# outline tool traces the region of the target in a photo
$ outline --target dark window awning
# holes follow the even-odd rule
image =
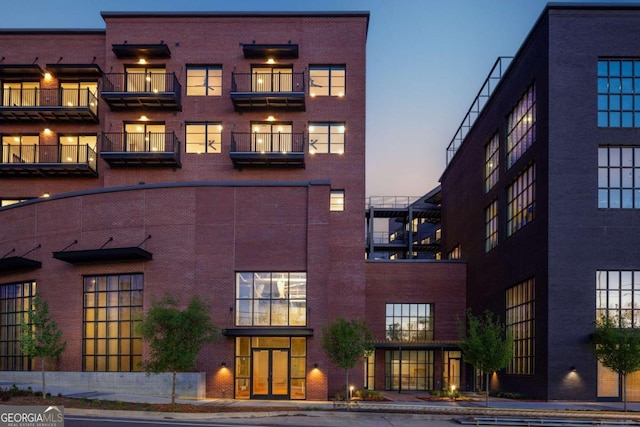
[[[262,328],[235,328],[223,329],[222,334],[229,337],[247,337],[251,336],[266,337],[280,337],[284,336],[295,337],[302,337],[313,336],[313,328],[296,328],[292,327],[288,328],[260,327]]]
[[[0,78],[41,78],[44,73],[42,69],[39,65],[35,64],[0,64]]]
[[[152,259],[152,253],[138,247],[122,247],[120,248],[110,248],[53,252],[53,258],[73,264],[105,263],[112,262],[147,261]]]
[[[22,271],[26,271],[38,269],[42,267],[42,263],[41,262],[18,256],[13,256],[0,259],[0,274],[5,274],[17,272]]]
[[[96,79],[102,76],[102,71],[97,64],[47,64],[45,68],[57,78],[92,78]]]
[[[113,44],[112,49],[117,58],[122,59],[137,59],[141,58],[148,59],[167,59],[171,57],[171,53],[167,44],[163,43],[157,44]]]
[[[266,59],[270,58],[277,59],[295,59],[299,57],[298,44],[242,44],[245,59]]]
[[[460,341],[425,341],[421,342],[413,341],[407,341],[403,342],[399,341],[381,341],[374,343],[375,348],[384,349],[398,349],[400,348],[404,350],[415,349],[459,349]]]

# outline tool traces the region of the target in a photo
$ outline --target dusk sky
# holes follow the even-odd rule
[[[435,187],[445,166],[446,149],[498,56],[514,56],[548,2],[541,0],[321,0],[316,1],[288,0],[255,1],[251,0],[220,1],[216,0],[57,0],[19,0],[4,2],[0,19],[0,28],[105,28],[100,11],[369,11],[371,15],[367,43],[367,196],[420,196]],[[581,3],[612,3],[605,0],[596,1],[580,0]],[[634,1],[619,0],[615,3],[630,3]]]

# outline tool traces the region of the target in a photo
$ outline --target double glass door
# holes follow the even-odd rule
[[[288,398],[289,394],[289,349],[253,349],[252,358],[253,358],[252,393],[252,398],[262,398],[269,399]]]

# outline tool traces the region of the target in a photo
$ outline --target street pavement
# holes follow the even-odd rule
[[[516,400],[490,398],[489,409],[485,408],[484,398],[480,396],[475,400],[426,401],[420,398],[429,394],[411,393],[383,392],[384,397],[388,400],[382,402],[356,401],[349,403],[344,402],[297,400],[277,401],[220,399],[205,399],[193,400],[177,399],[177,403],[211,406],[212,412],[202,413],[170,413],[170,419],[199,420],[236,420],[244,418],[263,419],[288,415],[321,417],[330,413],[332,417],[357,417],[362,413],[377,414],[392,414],[397,417],[404,417],[410,421],[415,417],[423,419],[457,419],[486,416],[497,417],[544,418],[558,418],[610,420],[614,422],[632,422],[640,424],[640,402],[628,403],[627,412],[622,412],[623,404],[619,402],[536,401]],[[47,392],[53,395],[61,395],[66,397],[146,403],[170,403],[170,398],[147,396],[132,394],[108,393],[51,386],[47,386]],[[167,419],[167,413],[154,413],[142,411],[124,411],[65,408],[65,415],[82,416],[95,416],[154,419]],[[0,388],[9,388],[14,384],[22,389],[40,390],[40,384],[23,384],[0,380]],[[277,407],[297,408],[292,411],[272,411]],[[226,407],[224,412],[215,412],[215,406]],[[256,407],[265,407],[265,412],[255,411]],[[243,412],[243,408],[250,408],[252,412]],[[228,412],[231,407],[237,411]]]

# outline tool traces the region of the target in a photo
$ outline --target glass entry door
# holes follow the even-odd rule
[[[253,353],[252,398],[275,399],[285,399],[289,398],[289,349],[254,349]]]

